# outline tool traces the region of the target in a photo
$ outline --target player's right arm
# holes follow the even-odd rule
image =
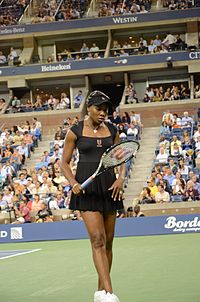
[[[75,194],[79,194],[82,190],[80,184],[76,181],[75,176],[74,176],[70,167],[70,163],[74,149],[76,148],[76,140],[77,138],[75,134],[70,130],[69,130],[65,138],[64,146],[63,150],[62,159],[62,163],[61,165],[64,176],[66,177],[70,184],[72,188],[73,193]]]

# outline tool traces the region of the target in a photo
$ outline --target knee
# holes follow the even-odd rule
[[[94,249],[105,248],[105,238],[103,234],[94,234],[91,238],[91,242],[92,246]]]

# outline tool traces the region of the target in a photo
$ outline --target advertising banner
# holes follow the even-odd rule
[[[21,24],[16,26],[12,26],[0,27],[0,37],[8,35],[16,35],[33,33],[48,32],[66,30],[71,30],[79,28],[91,28],[91,30],[95,30],[95,28],[100,27],[106,27],[110,26],[112,28],[116,27],[116,25],[131,24],[139,23],[152,22],[177,19],[181,19],[199,17],[200,15],[200,8],[194,8],[192,9],[182,10],[166,11],[156,12],[144,14],[138,14],[118,16],[114,16],[98,18],[85,18],[67,21],[45,23],[29,24]]]
[[[184,61],[193,60],[200,60],[200,52],[177,51],[172,53],[172,52],[156,54],[139,55],[135,55],[123,57],[114,57],[89,60],[75,61],[77,60],[59,62],[59,63],[27,65],[17,67],[17,66],[4,67],[0,68],[0,77],[11,76],[15,76],[35,74],[40,74],[58,72],[62,73],[66,76],[70,71],[79,71],[84,70],[85,75],[85,70],[96,69],[103,69],[112,67],[114,72],[116,67],[123,66],[125,71],[127,66],[132,66],[148,64],[153,64],[162,63],[167,64],[167,60],[171,59],[169,60],[172,62]]]
[[[117,219],[115,237],[139,236],[158,235],[173,234],[200,233],[200,213],[195,215],[181,215],[161,216],[151,217],[129,218]],[[57,240],[84,239],[88,238],[87,232],[84,223],[81,221],[63,221],[65,222],[42,223],[38,223],[14,225],[0,225],[0,243],[17,242],[41,241],[52,240]]]

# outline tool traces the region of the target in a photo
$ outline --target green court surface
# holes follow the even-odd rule
[[[141,237],[115,238],[114,247],[114,257],[112,273],[112,277],[114,290],[122,302],[200,302],[200,234],[185,234],[183,235],[172,235]],[[41,249],[40,251],[11,258],[0,260],[0,301],[3,302],[74,302],[93,302],[93,296],[96,286],[96,273],[93,266],[89,242],[88,240],[79,240],[75,241],[63,241],[5,244],[0,244],[0,250],[37,249]]]

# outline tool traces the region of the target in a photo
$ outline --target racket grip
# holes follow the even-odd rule
[[[92,182],[94,178],[93,177],[89,177],[88,179],[84,181],[81,185],[81,188],[84,189],[87,187],[88,187],[89,184],[92,183]]]

